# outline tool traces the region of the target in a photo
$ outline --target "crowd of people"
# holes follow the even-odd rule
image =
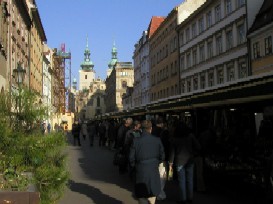
[[[159,117],[154,120],[139,120],[131,118],[126,118],[119,122],[117,120],[87,121],[80,124],[76,120],[72,126],[73,144],[81,146],[81,137],[84,141],[89,136],[90,147],[94,145],[94,137],[99,136],[99,146],[104,146],[112,150],[117,157],[115,163],[118,167],[120,174],[128,174],[135,185],[135,195],[138,199],[140,203],[154,203],[158,200],[165,200],[167,196],[164,190],[165,184],[168,179],[172,179],[173,172],[175,172],[177,178],[179,191],[180,195],[178,203],[191,203],[193,199],[194,163],[194,158],[200,151],[201,147],[198,141],[195,137],[192,130],[185,122],[177,120],[170,120],[166,121],[163,117]]]

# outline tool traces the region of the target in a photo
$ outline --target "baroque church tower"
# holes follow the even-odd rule
[[[85,89],[89,89],[90,83],[94,81],[95,77],[95,74],[94,65],[90,58],[91,53],[89,48],[88,45],[88,36],[86,42],[86,47],[84,53],[84,60],[81,64],[81,70],[79,70],[79,90],[81,91]]]
[[[112,57],[112,58],[109,63],[108,65],[107,76],[108,78],[111,73],[113,69],[113,68],[118,61],[117,56],[117,49],[115,45],[115,41],[113,44],[112,53],[111,51]]]

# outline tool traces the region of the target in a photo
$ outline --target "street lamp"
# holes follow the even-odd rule
[[[23,82],[25,77],[26,71],[26,70],[22,68],[22,66],[20,62],[17,63],[17,68],[13,69],[13,72],[15,80],[18,84],[19,87]]]
[[[22,66],[20,62],[17,63],[17,68],[13,69],[13,75],[18,85],[18,96],[19,102],[18,100],[19,105],[18,106],[17,119],[20,121],[21,117],[21,90],[22,92],[21,88],[21,84],[24,82],[26,71],[26,70],[22,68]],[[18,125],[22,123],[21,122],[20,123],[19,121]]]

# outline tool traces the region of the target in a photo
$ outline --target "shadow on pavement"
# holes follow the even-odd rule
[[[83,194],[91,199],[94,203],[117,204],[122,204],[122,202],[103,193],[98,189],[91,186],[83,183],[79,183],[75,182],[72,180],[70,180],[69,185],[70,189],[75,192],[80,192],[78,193]]]

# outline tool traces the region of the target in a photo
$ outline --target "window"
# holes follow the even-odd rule
[[[245,31],[244,24],[242,24],[237,27],[238,37],[238,44],[241,44],[245,42]]]
[[[239,73],[239,78],[246,78],[248,76],[248,72],[246,64],[246,61],[242,61],[240,62],[239,63],[239,71],[238,69]]]
[[[233,46],[233,39],[232,30],[228,31],[226,33],[226,46],[227,50],[231,49]]]
[[[180,70],[184,70],[185,68],[185,61],[184,57],[185,59],[184,55],[181,55],[180,58]]]
[[[185,80],[181,81],[181,93],[185,93],[185,81],[183,81]]]
[[[127,86],[127,82],[126,81],[122,81],[122,88],[126,88]]]
[[[208,41],[207,46],[207,50],[208,58],[214,57],[213,56],[213,51],[212,40],[210,41]]]
[[[227,81],[229,82],[234,80],[235,78],[234,65],[233,64],[229,64],[227,67]]]
[[[205,74],[203,74],[205,73],[201,74],[200,79],[200,88],[203,89],[205,88],[206,79],[205,78]]]
[[[193,89],[196,90],[198,89],[198,78],[196,75],[193,79]]]
[[[178,49],[177,48],[177,37],[175,35],[174,40],[174,50]],[[167,47],[166,48],[167,50]]]
[[[184,43],[184,33],[183,30],[180,34],[179,41],[181,47]]]
[[[192,53],[193,57],[193,59],[192,62],[193,60],[192,64],[194,67],[197,63],[197,51],[195,48]]]
[[[224,77],[223,68],[221,67],[217,69],[217,82],[218,84],[222,84],[224,81]]]
[[[203,17],[199,19],[199,33],[205,32],[204,31],[204,21]]]
[[[196,23],[193,23],[192,26],[192,35],[193,39],[197,34],[196,29]]]
[[[229,15],[232,11],[232,5],[231,0],[226,0],[226,14]]]
[[[265,55],[273,54],[272,53],[272,37],[270,36],[266,38],[265,39]]]
[[[219,22],[221,19],[221,8],[220,4],[216,6],[215,9],[215,22]]]
[[[85,75],[85,79],[87,79],[87,75]]]
[[[187,92],[191,92],[191,80],[189,80],[191,79],[187,80]]]
[[[259,42],[257,42],[253,44],[253,53],[254,57],[253,55],[254,59],[256,59],[260,57],[260,47]]]
[[[222,36],[221,35],[217,37],[216,40],[216,54],[218,54],[222,53]]]
[[[208,73],[208,86],[210,87],[214,85],[214,72],[212,71]]]
[[[186,41],[187,43],[190,39],[190,29],[188,27],[186,30]]]
[[[199,54],[200,62],[203,62],[205,59],[205,54],[204,45],[202,45],[204,44],[200,45],[199,50]]]
[[[245,6],[245,0],[237,0],[237,7],[239,8],[243,6],[244,4]]]
[[[187,63],[186,61],[187,65],[187,68],[191,67],[191,56],[190,51],[189,53],[187,53],[186,57]]]
[[[207,16],[207,28],[210,28],[212,25],[212,15],[211,11],[209,11],[206,16]]]

